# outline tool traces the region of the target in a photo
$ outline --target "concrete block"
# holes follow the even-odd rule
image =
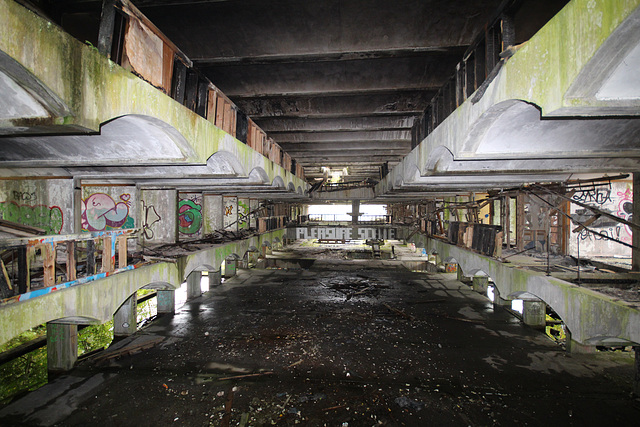
[[[175,313],[175,290],[157,290],[157,310],[158,314],[169,313]]]
[[[543,301],[525,300],[523,303],[523,322],[527,325],[533,327],[537,329],[543,329],[546,325],[546,305]]]
[[[473,288],[474,291],[484,295],[488,294],[487,293],[489,280],[488,276],[474,276],[472,280],[472,284]]]
[[[113,323],[114,321],[114,336],[128,336],[134,333],[137,328],[137,294],[134,293],[122,304],[114,314]]]
[[[61,373],[71,370],[77,360],[78,349],[77,340],[77,325],[71,324],[47,323],[47,365],[50,378],[55,375]]]
[[[199,297],[201,294],[201,273],[198,271],[193,271],[188,275],[187,280],[187,300],[193,299]]]

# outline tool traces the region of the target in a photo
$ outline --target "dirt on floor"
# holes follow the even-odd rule
[[[570,355],[540,332],[524,326],[513,315],[454,279],[456,274],[410,272],[394,261],[345,261],[338,258],[317,260],[310,269],[239,270],[238,275],[183,306],[173,315],[162,316],[120,346],[133,349],[84,361],[71,373],[0,411],[0,425],[237,426],[385,426],[586,425],[634,424],[640,414],[638,401],[632,396],[633,358],[631,353],[609,352],[592,355]],[[300,257],[311,255],[299,247]],[[154,345],[146,349],[135,342]]]

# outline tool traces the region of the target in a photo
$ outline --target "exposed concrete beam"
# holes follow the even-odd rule
[[[411,141],[411,132],[408,130],[401,130],[399,131],[381,131],[331,132],[299,133],[274,133],[270,134],[278,143],[315,142],[334,142],[341,141],[345,142],[356,141]]]
[[[306,158],[310,156],[322,156],[328,158],[335,158],[339,159],[344,158],[349,158],[366,155],[373,150],[366,148],[363,149],[354,147],[347,149],[323,150],[308,150],[304,149],[294,150],[287,150],[293,157],[297,157],[297,156]],[[373,152],[379,157],[398,157],[400,158],[409,152],[409,149],[377,149]]]
[[[404,141],[353,140],[348,142],[340,141],[334,142],[292,143],[278,143],[284,150],[290,154],[297,152],[322,152],[328,150],[402,150],[407,154],[410,150],[410,142]]]
[[[297,95],[354,94],[371,91],[416,90],[438,90],[451,74],[460,59],[460,54],[431,54],[420,57],[389,58],[342,61],[333,61],[298,63],[234,65],[224,66],[199,66],[202,72],[229,97],[240,97],[274,95]]]
[[[297,96],[253,97],[246,98],[234,97],[233,100],[237,106],[253,119],[267,118],[275,116],[289,118],[297,117],[304,118],[318,118],[351,117],[363,115],[372,116],[382,115],[387,116],[423,113],[436,91],[412,90],[410,91],[391,91],[383,93],[377,93],[343,96]]]
[[[257,56],[237,57],[217,57],[209,58],[195,57],[191,58],[199,67],[216,66],[243,65],[260,65],[280,63],[313,63],[330,61],[334,62],[339,61],[350,61],[357,60],[390,58],[423,56],[427,54],[448,54],[455,55],[461,58],[465,51],[466,47],[450,46],[428,47],[417,47],[386,49],[354,51],[321,51],[303,54],[289,53]]]
[[[379,116],[336,118],[275,118],[275,117],[256,120],[256,122],[264,131],[269,133],[280,132],[308,132],[329,131],[334,132],[338,131],[389,130],[411,129],[413,125],[415,116],[413,115],[405,116]]]
[[[458,3],[445,0],[418,2],[411,0],[357,0],[353,1],[327,0],[308,2],[293,0],[266,2],[258,0],[218,2],[209,0],[193,2],[174,0],[164,6],[162,1],[136,0],[135,4],[177,45],[192,58],[230,58],[257,57],[275,55],[373,51],[420,47],[464,46],[469,44],[502,0],[488,0]]]

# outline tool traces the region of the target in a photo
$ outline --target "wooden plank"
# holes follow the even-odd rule
[[[67,281],[71,281],[77,279],[76,259],[75,254],[76,241],[70,241],[66,243],[67,250],[66,267]]]
[[[172,98],[181,104],[184,103],[186,83],[187,72],[187,68],[185,64],[181,61],[176,58],[174,61],[174,67],[172,75],[172,87],[171,94]]]
[[[18,255],[18,290],[20,294],[25,293],[29,291],[30,285],[30,261],[28,252],[30,248],[24,246],[17,249]]]
[[[41,246],[44,248],[43,253],[44,286],[47,287],[55,285],[56,263],[56,252],[54,244],[46,244]]]
[[[118,250],[118,268],[122,268],[127,266],[127,236],[118,236],[117,240]]]
[[[143,14],[128,0],[119,0],[120,4],[116,5],[123,12],[129,16],[138,20],[143,24],[171,48],[182,61],[189,67],[193,67],[192,61],[164,34]]]
[[[231,116],[229,133],[233,136],[235,137],[237,132],[237,109],[233,107],[233,103],[232,105],[231,112]]]
[[[167,43],[163,43],[163,58],[162,81],[163,81],[162,88],[165,94],[171,94],[173,73],[175,52],[171,48]]]
[[[223,125],[222,129],[229,134],[231,133],[232,119],[232,107],[231,103],[230,103],[225,100],[224,109]]]
[[[6,266],[3,260],[1,258],[0,260],[0,264],[4,281],[9,290],[13,291],[13,287],[7,271]]]
[[[217,93],[214,89],[209,88],[208,94],[207,111],[207,120],[214,124],[215,124],[216,116]]]
[[[218,128],[223,129],[224,117],[224,111],[226,102],[224,98],[220,96],[218,96],[218,98],[216,110],[216,116],[215,123],[214,123]]]
[[[9,232],[20,232],[23,236],[45,235],[46,231],[42,228],[34,227],[18,223],[0,219],[0,226],[3,230],[7,230]]]
[[[113,34],[115,26],[115,17],[116,13],[115,4],[115,0],[104,0],[103,3],[98,34],[97,48],[99,53],[110,59],[113,42]]]
[[[87,250],[86,269],[88,277],[96,274],[96,255],[95,240],[87,240]]]
[[[208,110],[208,92],[209,82],[204,79],[199,79],[197,87],[197,95],[196,108],[195,112],[202,117],[206,118]]]
[[[185,100],[184,105],[191,110],[195,112],[196,110],[197,99],[198,85],[198,75],[194,70],[190,69],[187,72],[185,92]]]
[[[104,237],[103,240],[102,263],[102,272],[112,272],[114,269],[114,258],[115,254],[113,254],[112,249],[112,237]]]

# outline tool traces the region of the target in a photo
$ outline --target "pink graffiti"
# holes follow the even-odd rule
[[[130,194],[124,194],[119,197],[124,201],[116,203],[109,194],[99,193],[91,194],[87,199],[82,200],[82,225],[83,229],[91,231],[101,231],[105,230],[107,226],[114,228],[120,227],[126,222],[129,212],[129,204]]]
[[[617,192],[619,199],[617,216],[626,220],[632,223],[633,209],[633,193],[630,187],[628,185],[624,192]],[[625,224],[624,227],[628,235],[623,238],[624,241],[631,241],[632,231],[629,226]]]

